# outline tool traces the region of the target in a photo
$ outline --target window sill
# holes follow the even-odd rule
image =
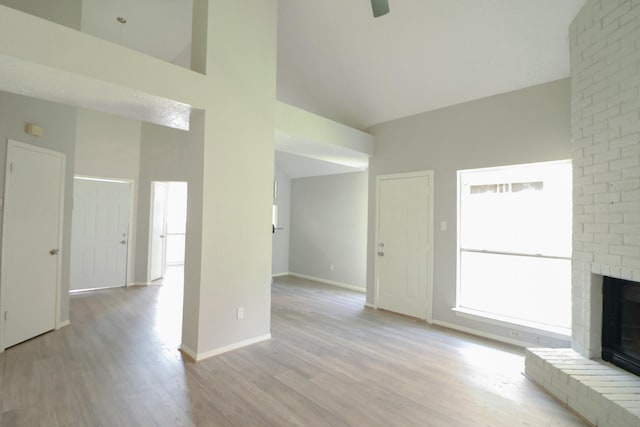
[[[495,325],[534,334],[543,335],[548,337],[563,340],[571,339],[571,330],[566,328],[558,327],[545,324],[527,321],[520,319],[513,318],[461,307],[455,307],[451,309],[458,316]]]

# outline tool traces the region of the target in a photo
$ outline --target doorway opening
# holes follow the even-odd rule
[[[183,275],[185,254],[187,203],[187,182],[168,182],[152,181],[151,198],[149,257],[149,282],[156,284],[165,284],[169,281],[174,281]]]
[[[184,288],[184,273],[187,207],[187,182],[151,181],[150,221],[148,261],[148,284],[155,286],[159,284],[157,297],[155,330],[159,337],[169,344],[179,346],[181,340]]]

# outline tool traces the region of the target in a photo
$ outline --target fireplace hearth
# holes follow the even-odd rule
[[[640,377],[640,283],[632,281],[614,278],[605,276],[603,280],[603,309],[602,332],[602,359],[610,362]]]

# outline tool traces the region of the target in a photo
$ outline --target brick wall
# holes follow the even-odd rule
[[[601,276],[606,275],[640,282],[640,0],[588,0],[570,28],[571,48],[572,120],[574,183],[573,285],[573,348],[587,357],[600,357],[601,289]]]

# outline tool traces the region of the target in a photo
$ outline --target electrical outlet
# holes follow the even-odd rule
[[[237,320],[240,320],[244,318],[244,307],[238,307],[236,311],[236,314]]]
[[[330,264],[329,266],[329,270],[332,272],[334,272],[334,264]]]

